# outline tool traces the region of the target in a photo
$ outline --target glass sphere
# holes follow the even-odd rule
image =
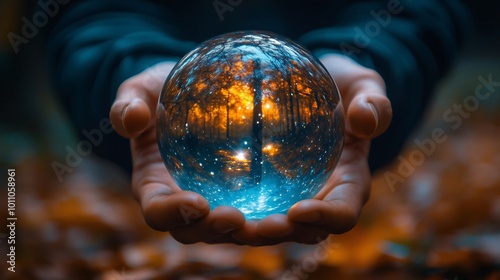
[[[181,189],[198,193],[207,199],[212,209],[218,206],[225,205],[236,207],[249,219],[260,219],[274,213],[286,213],[291,206],[301,200],[311,198],[319,191],[334,170],[340,156],[343,145],[344,130],[343,111],[336,85],[321,63],[308,51],[294,42],[271,33],[251,31],[227,34],[205,41],[179,61],[168,77],[160,95],[156,123],[159,148],[167,169]]]

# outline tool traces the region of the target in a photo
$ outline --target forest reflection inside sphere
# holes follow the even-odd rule
[[[168,170],[181,189],[197,192],[207,199],[212,209],[221,205],[233,206],[242,211],[247,219],[259,219],[274,213],[285,213],[297,201],[313,197],[324,184],[333,171],[342,150],[344,130],[343,112],[336,86],[322,65],[309,52],[290,40],[265,32],[237,32],[217,37],[203,43],[183,58],[174,68],[167,79],[160,97],[157,114],[157,136],[161,154]]]

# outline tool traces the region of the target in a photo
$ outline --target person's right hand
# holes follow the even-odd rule
[[[210,211],[209,205],[205,198],[195,193],[181,190],[167,171],[160,154],[156,138],[156,110],[158,98],[165,80],[175,63],[171,62],[165,62],[156,65],[133,77],[123,82],[118,90],[116,98],[110,112],[110,118],[114,128],[120,135],[130,139],[133,165],[132,182],[133,192],[141,207],[146,223],[154,229],[161,231],[169,231],[176,240],[186,244],[198,242],[215,243],[230,243],[241,244],[243,243],[233,238],[230,233],[245,226],[245,219],[242,213],[233,207],[223,206]]]

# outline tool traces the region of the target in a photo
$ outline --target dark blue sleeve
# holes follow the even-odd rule
[[[170,59],[177,59],[194,47],[194,43],[181,41],[175,38],[175,29],[169,23],[169,11],[159,5],[146,1],[110,1],[86,0],[70,6],[61,17],[52,31],[49,43],[49,55],[57,87],[62,94],[71,95],[71,110],[75,111],[75,115],[80,116],[98,115],[97,112],[108,111],[118,86],[125,80],[157,62]]]
[[[387,164],[396,157],[412,132],[419,123],[430,99],[435,85],[451,66],[459,51],[459,46],[470,29],[471,20],[465,7],[458,0],[421,0],[417,1],[407,0],[385,0],[381,1],[359,1],[334,16],[335,26],[312,31],[302,36],[298,41],[319,55],[331,51],[347,55],[366,67],[374,69],[381,74],[387,85],[387,93],[393,107],[393,120],[387,132],[373,141],[370,158],[370,165],[373,170]]]
[[[159,62],[167,60],[177,60],[194,47],[194,43],[176,39],[176,31],[169,19],[170,12],[161,5],[148,1],[113,1],[87,0],[69,4],[67,8],[59,17],[51,30],[48,43],[49,60],[56,87],[61,96],[71,118],[79,132],[97,128],[101,120],[108,117],[110,107],[120,84],[128,78]],[[131,168],[128,142],[113,132],[104,138],[104,142],[94,148],[95,153],[114,160],[127,169]]]

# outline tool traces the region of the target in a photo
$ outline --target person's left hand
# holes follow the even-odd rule
[[[344,148],[336,168],[327,183],[313,199],[303,200],[294,205],[289,211],[287,215],[278,214],[269,216],[260,221],[247,221],[243,227],[233,232],[232,236],[243,243],[253,245],[270,245],[290,241],[309,244],[319,242],[331,234],[339,234],[348,231],[355,226],[360,215],[361,209],[368,199],[371,185],[371,176],[368,164],[368,159],[371,139],[383,133],[389,126],[392,116],[391,104],[386,95],[384,81],[378,73],[370,69],[365,68],[349,58],[341,55],[332,54],[322,57],[321,60],[336,82],[340,92],[345,112],[346,127]]]

